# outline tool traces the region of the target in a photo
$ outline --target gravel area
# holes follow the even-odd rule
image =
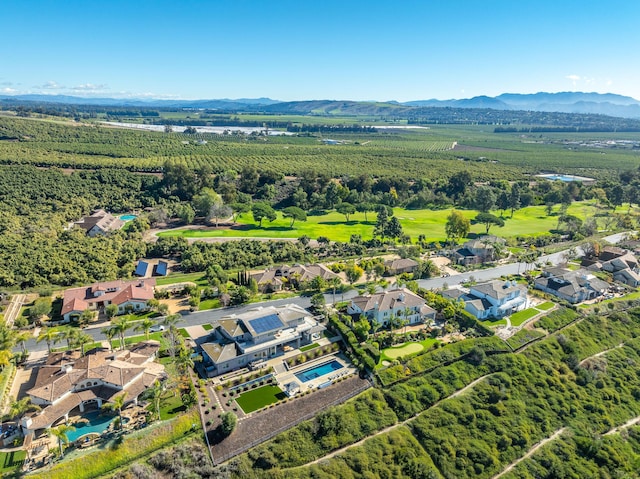
[[[235,431],[228,437],[216,444],[215,431],[207,431],[212,447],[212,454],[215,462],[219,464],[235,456],[289,428],[316,415],[320,411],[332,405],[342,403],[357,393],[370,387],[370,382],[355,375],[330,387],[281,403],[263,412],[246,417],[239,421]]]

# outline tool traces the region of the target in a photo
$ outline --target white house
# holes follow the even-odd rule
[[[347,308],[347,313],[351,315],[363,315],[369,320],[374,319],[384,326],[388,326],[389,322],[392,317],[401,317],[408,320],[410,325],[430,320],[435,320],[436,311],[425,303],[424,299],[407,289],[403,288],[369,295],[358,296],[353,298]]]
[[[491,318],[498,318],[509,315],[525,307],[527,300],[527,286],[521,285],[514,281],[493,280],[470,287],[468,293],[458,289],[446,291],[443,295],[449,298],[462,300],[465,304],[465,310],[481,320]]]

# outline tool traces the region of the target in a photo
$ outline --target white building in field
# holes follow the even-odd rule
[[[436,311],[426,304],[426,300],[405,288],[368,295],[364,295],[353,298],[347,308],[347,313],[351,315],[363,315],[369,320],[374,319],[384,326],[388,326],[392,317],[400,317],[409,321],[409,325],[424,322],[430,320],[435,320]]]

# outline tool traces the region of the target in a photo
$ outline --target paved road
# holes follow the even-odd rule
[[[243,306],[183,314],[183,320],[178,326],[184,327],[196,325],[211,324],[215,327],[215,323],[223,317],[232,314],[239,314],[263,306],[279,306],[292,303],[308,309],[310,305],[310,297],[302,296],[251,304]],[[472,276],[477,281],[486,281],[508,275],[517,274],[524,271],[528,265],[524,263],[509,263],[501,266],[458,274],[443,278],[435,278],[417,281],[420,286],[427,289],[441,288],[446,283],[449,287],[468,281]],[[542,256],[537,260],[544,263],[549,262],[555,265],[564,262],[568,250]],[[84,330],[98,341],[106,340],[106,336],[100,332],[107,324],[103,324]],[[27,342],[27,349],[32,352],[44,351],[48,348],[45,342],[38,343],[33,339]],[[335,300],[340,301],[349,299],[359,294],[355,289],[344,293],[337,293]],[[628,233],[619,233],[602,239],[614,244],[624,239]],[[333,294],[324,294],[327,304],[333,303]],[[584,254],[580,248],[576,248],[576,252],[579,257]],[[139,332],[130,331],[127,336],[139,335]],[[16,352],[20,349],[15,347]]]

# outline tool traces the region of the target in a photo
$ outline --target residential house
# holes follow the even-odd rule
[[[453,289],[443,292],[443,296],[451,299],[464,301],[465,306],[465,310],[477,318],[481,320],[492,318],[499,318],[510,315],[517,311],[525,308],[527,303],[527,287],[514,281],[493,280],[488,282],[477,284],[470,287],[467,291],[460,289]]]
[[[118,314],[124,313],[128,310],[135,311],[142,311],[148,308],[148,301],[154,298],[154,288],[157,281],[153,278],[129,281],[119,280],[107,282],[96,283],[87,287],[72,288],[64,291],[61,315],[66,323],[80,316],[84,310],[94,310],[103,311],[107,305],[114,304],[118,306]]]
[[[93,237],[97,235],[103,235],[109,232],[119,230],[125,223],[125,222],[102,209],[100,209],[93,212],[90,216],[86,216],[75,222],[74,224],[84,229],[87,233],[87,235]]]
[[[378,293],[359,296],[353,298],[347,308],[347,313],[356,316],[363,315],[370,320],[374,319],[383,326],[388,326],[392,317],[401,317],[409,321],[409,324],[414,324],[431,320],[435,320],[436,312],[434,309],[427,305],[424,299],[407,289],[403,288]]]
[[[544,270],[541,276],[535,280],[535,288],[554,295],[573,304],[578,303],[598,297],[605,293],[609,288],[609,284],[593,275],[591,272],[584,269],[574,271],[561,267],[552,267]]]
[[[405,273],[412,273],[418,270],[419,264],[418,262],[412,259],[408,258],[400,259],[389,260],[384,262],[385,270],[385,274],[388,276],[393,276]]]
[[[622,248],[607,246],[602,251],[597,259],[589,259],[583,260],[583,266],[588,264],[588,270],[593,271],[604,271],[612,274],[614,280],[628,285],[634,287],[640,286],[640,270],[638,260],[634,254]]]
[[[497,250],[507,242],[503,239],[492,235],[486,235],[473,240],[468,241],[462,245],[462,247],[453,252],[453,260],[458,264],[466,266],[476,264],[480,264],[497,260]]]
[[[213,340],[201,345],[206,371],[209,377],[220,375],[240,368],[249,367],[253,364],[284,353],[285,347],[298,348],[302,345],[310,343],[314,337],[325,329],[306,309],[294,304],[290,304],[283,306],[260,307],[238,315],[232,314],[221,319],[213,333]]]
[[[48,356],[44,365],[37,367],[35,384],[27,393],[33,403],[43,408],[34,416],[25,416],[21,421],[25,434],[50,427],[61,419],[68,420],[70,413],[77,409],[81,414],[89,408],[100,408],[103,403],[113,400],[116,396],[125,393],[125,404],[137,403],[140,396],[157,380],[162,380],[166,377],[164,366],[154,361],[161,344],[157,341],[146,341],[133,345],[130,349],[115,352],[100,348],[88,352],[83,356],[77,351],[53,353]]]
[[[279,291],[288,283],[297,288],[300,283],[310,281],[319,276],[326,280],[330,280],[339,276],[324,265],[322,264],[315,264],[307,265],[295,264],[291,266],[285,264],[280,266],[274,267],[258,273],[251,274],[251,278],[255,280],[258,285],[259,292],[267,293]]]

